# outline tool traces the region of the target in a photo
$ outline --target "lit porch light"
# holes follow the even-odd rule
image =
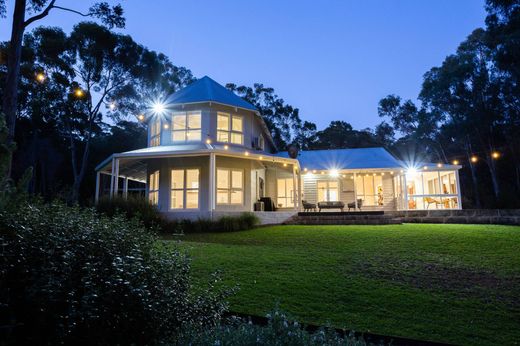
[[[211,139],[209,138],[208,139],[207,138],[205,142],[207,143],[205,144],[211,144]]]
[[[395,173],[392,171],[389,173],[392,175]]]
[[[410,179],[413,179],[417,173],[417,170],[413,167],[411,167],[407,169],[406,173],[406,177]]]
[[[244,154],[246,155],[244,156],[249,156],[249,152],[247,151],[246,150]]]
[[[152,103],[151,107],[152,111],[156,114],[162,114],[165,112],[166,108],[165,104],[159,101],[156,101]]]
[[[344,174],[343,173],[342,178],[346,178],[346,175]]]
[[[304,168],[304,171],[307,172],[309,170],[306,168]]]
[[[453,160],[452,164],[453,162],[453,165],[458,165],[459,163],[459,161],[457,160]]]
[[[337,169],[333,169],[329,171],[329,175],[333,177],[338,177],[339,175],[339,171]]]
[[[163,126],[164,129],[169,129],[169,124],[167,123],[166,122]]]
[[[383,172],[380,174],[383,176],[386,174]]]
[[[439,168],[441,168],[443,166],[442,163],[438,163],[437,166]]]
[[[263,160],[263,156],[261,156],[260,155],[259,160]]]
[[[316,170],[312,170],[312,173],[315,174],[316,172]]]
[[[323,171],[322,170],[320,174],[323,175],[326,173]]]
[[[423,169],[426,170],[429,168],[426,166],[424,166]]]
[[[283,163],[283,166],[286,167],[287,167],[287,163]]]
[[[80,98],[84,96],[84,91],[80,88],[78,88],[74,90],[74,95],[79,98]]]
[[[224,149],[227,150],[229,149],[229,146],[228,145],[224,145]]]
[[[493,159],[498,159],[500,157],[500,153],[498,151],[494,151],[491,156],[492,156]]]

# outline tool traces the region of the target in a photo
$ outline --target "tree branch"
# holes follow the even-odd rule
[[[57,7],[55,6],[54,5],[56,1],[57,0],[52,0],[46,8],[39,14],[29,18],[24,22],[24,27],[26,27],[33,23],[34,22],[43,18],[47,16],[52,8]]]
[[[54,8],[62,10],[67,11],[80,15],[84,17],[88,17],[92,15],[92,13],[83,13],[79,11],[68,8],[63,7],[59,6],[53,6]]]

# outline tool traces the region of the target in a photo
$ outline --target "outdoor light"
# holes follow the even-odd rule
[[[229,146],[228,148],[228,145],[224,145],[224,149],[227,150],[228,150]]]
[[[155,101],[152,105],[151,107],[153,112],[156,114],[162,114],[165,110],[166,109],[165,104],[159,101]]]
[[[442,163],[438,163],[437,166],[439,168],[441,168],[442,167]]]
[[[249,152],[247,151],[245,151],[245,156],[249,156]]]
[[[323,171],[322,170],[320,174],[323,175],[326,173]]]
[[[386,174],[383,172],[380,174],[383,176]]]
[[[429,168],[426,166],[424,166],[423,169],[426,170]]]
[[[304,168],[304,170],[306,173],[308,169],[306,168]]]
[[[83,97],[84,95],[84,91],[82,89],[78,88],[74,91],[74,95],[77,97]]]
[[[389,173],[392,175],[395,173],[392,171]]]
[[[453,165],[458,165],[459,163],[459,161],[457,160],[453,160]]]
[[[312,173],[315,174],[316,172],[316,170],[313,170]]]
[[[500,157],[500,153],[496,151],[495,150],[492,154],[492,158],[494,159],[498,159]]]
[[[338,177],[339,175],[339,174],[338,170],[334,169],[329,171],[329,175],[331,175],[333,177]]]
[[[137,117],[139,121],[143,121],[145,118],[146,117],[142,114],[139,114]]]
[[[346,176],[347,175],[342,175],[342,178],[345,178]]]
[[[287,167],[287,163],[283,163],[283,166],[286,167]]]
[[[45,81],[46,77],[44,73],[40,72],[36,74],[36,80],[41,83],[43,83]]]
[[[109,109],[113,111],[116,107],[115,103],[113,102],[112,101],[109,105]]]
[[[169,124],[165,123],[163,126],[164,129],[168,129],[169,128]]]
[[[411,167],[407,169],[406,174],[407,178],[413,179],[413,177],[417,174],[417,170],[415,168]]]
[[[211,144],[211,139],[209,138],[207,139],[206,140],[206,144]]]
[[[472,156],[470,160],[472,163],[476,163],[478,160],[477,156]]]
[[[259,159],[262,160],[263,160],[263,156],[260,156]]]

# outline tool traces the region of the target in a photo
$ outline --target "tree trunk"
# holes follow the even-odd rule
[[[25,28],[25,18],[26,0],[16,0],[13,17],[11,37],[8,52],[8,58],[6,82],[4,90],[3,101],[3,111],[6,117],[6,124],[8,128],[7,144],[12,144],[14,140],[17,108],[17,102],[20,68],[22,44],[23,36]],[[11,168],[12,156],[9,160],[9,164],[8,177],[11,173]]]
[[[491,177],[494,195],[495,195],[495,199],[498,201],[500,194],[500,189],[497,174],[496,164],[494,158],[493,160],[492,155],[491,151],[487,157],[487,163]]]
[[[466,143],[466,153],[471,173],[472,180],[474,192],[474,196],[476,208],[480,209],[481,208],[481,204],[478,187],[478,181],[476,172],[476,168],[473,164],[471,160],[471,145],[468,139],[468,143]]]

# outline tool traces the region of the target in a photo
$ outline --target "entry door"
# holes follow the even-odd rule
[[[318,181],[317,185],[318,195],[318,202],[323,201],[339,201],[339,186],[338,181]]]

